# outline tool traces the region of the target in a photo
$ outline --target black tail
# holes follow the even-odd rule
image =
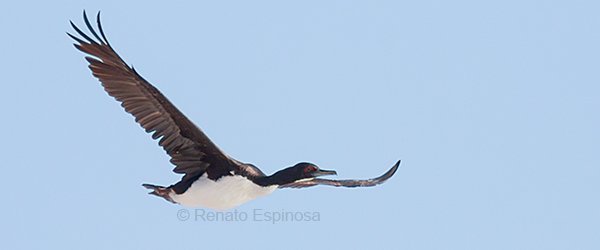
[[[166,187],[150,184],[142,184],[142,186],[148,189],[152,190],[153,191],[148,193],[154,195],[155,195],[163,198],[168,201],[172,203],[176,203],[177,202],[173,201],[171,197],[170,198],[171,189]]]

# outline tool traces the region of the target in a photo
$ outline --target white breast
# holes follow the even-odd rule
[[[219,178],[216,182],[207,178],[206,172],[197,180],[183,194],[177,194],[173,192],[170,195],[174,201],[184,206],[191,207],[196,207],[200,206],[218,210],[224,210],[238,206],[253,199],[272,193],[277,187],[276,185],[265,187],[257,185],[245,177],[236,175],[232,176],[226,176]]]

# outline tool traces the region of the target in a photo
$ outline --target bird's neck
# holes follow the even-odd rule
[[[297,178],[294,176],[292,172],[287,169],[283,169],[271,175],[258,178],[255,179],[254,182],[259,185],[262,186],[282,185],[287,184],[294,182]]]

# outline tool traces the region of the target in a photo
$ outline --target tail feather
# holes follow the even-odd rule
[[[168,201],[172,203],[176,203],[177,202],[173,201],[171,197],[170,198],[171,189],[166,187],[150,184],[142,184],[142,186],[148,189],[152,190],[153,191],[148,193],[154,195],[155,195],[163,198]]]

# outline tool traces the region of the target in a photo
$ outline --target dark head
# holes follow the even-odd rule
[[[288,168],[293,174],[294,172],[297,177],[296,181],[297,180],[309,178],[314,178],[319,176],[330,175],[337,175],[336,171],[330,170],[323,170],[314,164],[310,163],[302,162],[303,163],[299,163],[292,167]]]
[[[336,175],[337,173],[332,170],[323,170],[314,164],[310,163],[303,162],[295,165],[291,167],[286,168],[277,172],[272,175],[265,178],[265,183],[262,185],[272,185],[274,184],[279,185],[288,184],[299,180],[315,178],[315,177],[327,175]]]

